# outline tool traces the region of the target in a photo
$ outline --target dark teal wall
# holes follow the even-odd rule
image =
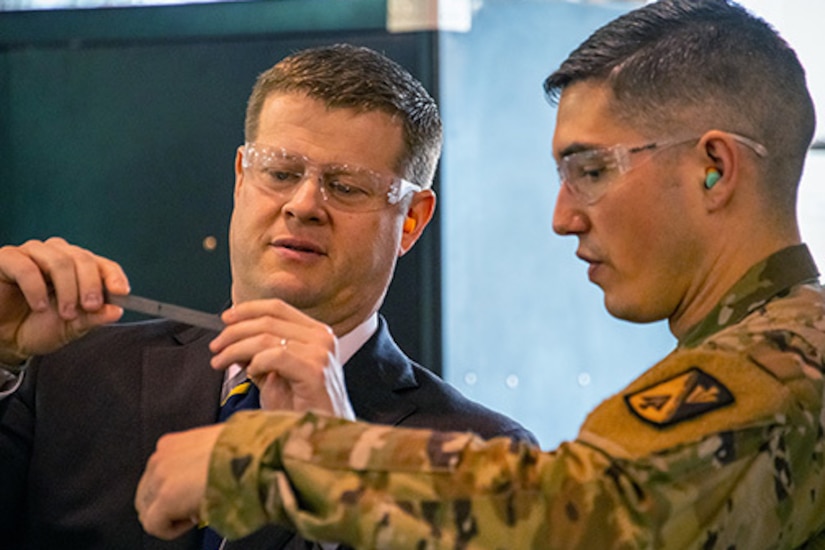
[[[59,235],[122,263],[136,293],[214,311],[228,300],[229,278],[226,232],[231,208],[234,149],[242,143],[245,102],[256,76],[290,51],[318,44],[345,41],[370,46],[397,60],[435,92],[435,34],[427,33],[389,35],[383,28],[383,1],[293,0],[215,5],[5,14],[0,19],[0,244],[17,244],[28,239]],[[438,221],[413,253],[403,259],[384,309],[402,346],[414,357],[439,370]],[[215,236],[219,246],[212,252],[201,245],[206,236]]]

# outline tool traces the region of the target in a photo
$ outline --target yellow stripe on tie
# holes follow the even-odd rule
[[[245,394],[249,392],[251,385],[251,381],[244,381],[233,388],[222,402],[220,406],[223,407],[228,401],[232,396]]]

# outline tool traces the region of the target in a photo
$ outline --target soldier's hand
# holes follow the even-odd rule
[[[223,426],[220,424],[166,435],[160,438],[143,474],[136,491],[135,505],[141,524],[148,533],[163,539],[174,539],[199,524],[200,505],[205,493],[208,476],[208,468],[212,450]]]
[[[60,238],[52,238],[45,241],[29,241],[19,246],[5,246],[0,249],[0,362],[8,364],[22,363],[28,357],[53,351],[85,334],[94,327],[119,320],[123,312],[121,308],[104,303],[104,288],[116,295],[129,293],[128,279],[117,263],[70,244]]]

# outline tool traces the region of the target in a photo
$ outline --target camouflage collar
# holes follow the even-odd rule
[[[800,244],[780,250],[752,267],[728,292],[725,296],[707,316],[687,333],[678,344],[682,347],[695,347],[711,335],[722,329],[739,322],[748,314],[795,285],[816,281],[819,273],[812,257],[806,245]]]

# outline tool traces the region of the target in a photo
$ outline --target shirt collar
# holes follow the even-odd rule
[[[346,364],[351,358],[369,339],[374,334],[378,328],[378,313],[374,313],[351,331],[338,339],[338,359],[342,365]]]
[[[814,261],[806,245],[801,244],[785,248],[773,254],[751,267],[741,279],[736,283],[731,288],[710,313],[701,321],[686,333],[679,343],[682,347],[695,347],[711,335],[727,327],[738,323],[746,316],[793,286],[817,281],[819,273]]]

